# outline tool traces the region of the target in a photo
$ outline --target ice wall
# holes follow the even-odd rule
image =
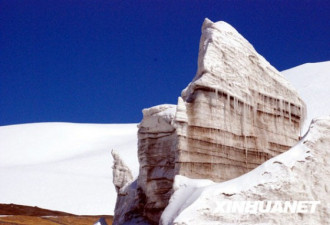
[[[319,225],[330,224],[330,209],[329,205],[330,197],[329,193],[330,187],[330,183],[329,179],[330,173],[330,116],[316,118],[312,121],[308,132],[299,143],[287,151],[267,161],[253,170],[237,178],[221,183],[213,183],[209,181],[194,179],[189,179],[182,176],[176,176],[174,187],[175,191],[171,198],[170,203],[162,215],[161,225],[182,224],[196,225],[203,224],[216,224],[220,225],[237,224],[253,224],[257,225],[274,224],[308,224]],[[237,212],[222,212],[224,202],[238,202],[241,206],[244,201],[261,201],[264,205],[263,209],[267,208],[266,204],[270,201],[278,201],[282,204],[276,210],[270,213],[259,209],[257,213]],[[318,202],[313,213],[310,204],[304,204],[299,213],[298,208],[293,207],[286,211],[283,205],[284,201],[289,201],[293,203],[299,201],[314,201]]]
[[[305,116],[305,106],[295,90],[285,78],[260,55],[256,52],[252,45],[232,27],[223,21],[214,23],[206,18],[202,28],[198,61],[198,70],[194,79],[182,93],[182,99],[179,99],[178,107],[180,112],[175,119],[175,124],[178,137],[175,166],[175,173],[187,176],[191,178],[206,178],[215,181],[224,181],[238,176],[249,171],[270,158],[288,149],[298,141],[302,122]]]
[[[144,195],[142,203],[143,205],[143,216],[149,218],[147,219],[157,224],[163,210],[167,205],[172,192],[172,187],[174,175],[176,144],[177,137],[175,129],[172,125],[172,122],[174,118],[176,107],[175,105],[162,105],[143,110],[143,121],[139,124],[138,137],[138,155],[140,166],[139,174],[137,183],[139,188]]]
[[[143,119],[139,126],[138,137],[138,154],[140,165],[139,176],[137,182],[137,196],[139,203],[135,205],[134,209],[127,209],[126,215],[138,212],[139,216],[152,224],[158,224],[162,212],[167,205],[172,192],[173,179],[175,175],[182,175],[191,178],[201,178],[216,181],[225,181],[241,175],[251,170],[270,158],[287,150],[299,140],[301,125],[305,116],[305,107],[303,102],[285,78],[260,55],[255,50],[251,44],[232,27],[224,22],[213,23],[206,18],[202,28],[198,60],[198,68],[195,78],[182,92],[177,105],[159,105],[143,111]]]

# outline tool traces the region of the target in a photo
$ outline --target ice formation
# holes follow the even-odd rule
[[[205,224],[224,224],[228,225],[241,224],[253,224],[257,225],[270,224],[308,224],[319,225],[330,224],[330,206],[329,208],[330,197],[329,193],[330,187],[329,179],[330,175],[330,116],[314,119],[311,124],[308,132],[300,142],[289,150],[267,161],[250,172],[239,177],[222,183],[214,183],[210,181],[201,181],[197,179],[190,179],[179,175],[175,177],[174,189],[175,191],[171,198],[170,203],[163,213],[160,224],[164,225],[177,224],[175,225],[184,224],[194,225]],[[221,213],[219,209],[223,202],[256,201],[270,201],[315,201],[320,203],[316,205],[315,212],[308,211],[307,209],[305,213],[291,213],[291,210],[286,213]]]
[[[144,117],[139,126],[138,137],[138,153],[140,168],[137,184],[137,190],[135,198],[139,199],[139,207],[128,208],[115,215],[118,220],[125,221],[125,217],[133,213],[138,217],[145,218],[150,224],[158,224],[161,215],[168,202],[171,195],[174,175],[182,175],[191,178],[201,178],[219,182],[237,177],[253,169],[267,160],[287,150],[297,142],[299,138],[301,125],[305,115],[305,105],[289,82],[259,54],[255,50],[251,44],[232,27],[224,22],[213,23],[206,18],[202,27],[198,61],[198,68],[195,78],[182,92],[177,105],[159,105],[143,111]]]
[[[260,55],[256,52],[252,45],[232,27],[223,21],[214,23],[207,19],[203,23],[199,52],[197,73],[194,79],[183,92],[178,104],[179,117],[174,119],[178,137],[175,173],[194,178],[206,178],[216,181],[224,181],[238,176],[249,171],[268,159],[288,149],[298,141],[301,126],[305,116],[305,105],[295,90],[285,78]]]
[[[129,168],[123,161],[120,157],[118,153],[114,150],[112,150],[113,162],[113,168],[112,166],[113,172],[113,182],[117,192],[118,193],[122,187],[133,181],[133,176]]]

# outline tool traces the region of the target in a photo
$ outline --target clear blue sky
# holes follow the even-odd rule
[[[164,103],[175,103],[181,91],[194,77],[196,70],[201,25],[205,17],[215,21],[224,20],[232,25],[253,44],[257,51],[280,71],[304,63],[330,60],[330,4],[328,0],[270,1],[263,0],[255,1],[228,1],[214,0],[165,1],[111,0],[104,1],[96,0],[0,0],[0,125],[36,122],[49,122],[122,123],[139,122],[142,117],[141,109]]]

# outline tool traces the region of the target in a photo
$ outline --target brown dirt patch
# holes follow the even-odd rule
[[[62,225],[92,225],[98,221],[102,217],[104,218],[108,225],[111,225],[113,220],[113,216],[109,215],[99,215],[95,216],[83,215],[76,215],[63,212],[44,209],[37,207],[24,206],[20,205],[10,204],[0,204],[0,221],[0,225]]]

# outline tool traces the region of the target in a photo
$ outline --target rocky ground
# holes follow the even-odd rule
[[[12,204],[0,204],[0,224],[21,225],[36,225],[34,224],[43,225],[54,225],[58,224],[65,225],[92,225],[96,223],[102,216],[107,224],[110,225],[112,224],[113,217],[109,215],[90,216],[86,215],[76,215],[57,211],[53,211],[40,208],[36,207],[25,206]]]

